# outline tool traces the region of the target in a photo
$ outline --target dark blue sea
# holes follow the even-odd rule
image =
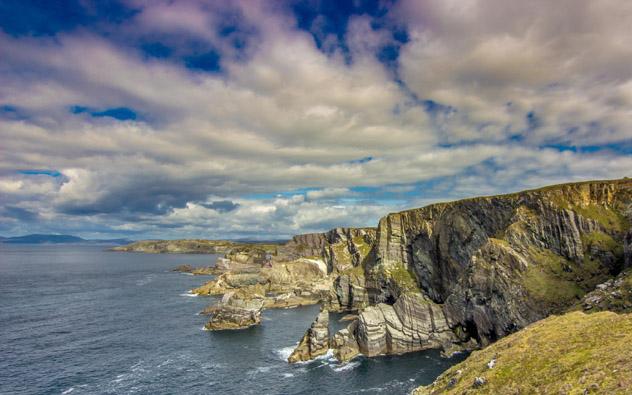
[[[269,310],[264,312],[263,325],[239,332],[209,332],[202,329],[206,318],[197,314],[214,299],[203,297],[192,297],[186,292],[211,278],[207,276],[193,276],[172,272],[172,268],[180,264],[199,266],[212,264],[216,257],[211,255],[160,255],[108,252],[104,246],[68,245],[0,245],[0,393],[5,394],[337,394],[367,393],[406,394],[419,385],[431,383],[435,377],[461,358],[443,359],[434,351],[391,357],[355,360],[345,365],[338,364],[330,357],[299,365],[289,365],[284,361],[318,312],[318,306],[287,310]]]

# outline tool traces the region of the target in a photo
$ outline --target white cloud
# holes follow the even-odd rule
[[[375,28],[367,15],[351,17],[345,36],[352,63],[337,49],[327,54],[317,48],[310,33],[296,29],[296,19],[281,7],[257,2],[237,2],[228,7],[253,34],[243,56],[216,34],[223,16],[199,2],[131,2],[142,9],[131,24],[119,27],[132,37],[152,36],[177,41],[183,35],[196,38],[221,53],[221,74],[188,70],[177,62],[146,58],[137,51],[83,30],[50,37],[14,37],[0,32],[0,104],[16,107],[24,117],[0,117],[0,187],[4,204],[40,213],[43,227],[70,223],[86,232],[137,232],[156,237],[186,235],[284,235],[342,225],[370,225],[386,212],[430,201],[506,191],[558,181],[629,176],[630,155],[624,152],[573,153],[541,148],[543,144],[578,145],[630,144],[632,90],[630,4],[620,1],[505,2],[500,1],[404,1],[385,18],[408,25],[410,41],[402,46],[396,72],[378,61],[374,53],[393,40],[389,31]],[[435,191],[423,189],[403,205],[352,192],[352,187],[398,185],[385,190],[390,193],[411,193],[415,185],[442,178],[451,188]],[[76,105],[102,110],[126,106],[139,113],[136,122],[69,112]],[[410,94],[411,90],[420,100],[432,100],[453,110],[430,115]],[[56,169],[63,177],[15,175],[18,169]],[[250,195],[270,195],[310,187],[309,192],[289,197],[246,199]],[[205,202],[232,201],[236,208],[218,212]],[[528,112],[539,127],[529,129]]]

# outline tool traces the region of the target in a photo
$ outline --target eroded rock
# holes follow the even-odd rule
[[[432,348],[446,347],[459,341],[450,328],[443,313],[442,308],[421,294],[407,294],[400,297],[394,305],[380,304],[368,307],[360,313],[355,334],[360,352],[368,357],[385,354],[398,354]]]
[[[215,306],[207,311],[211,316],[210,320],[205,326],[206,329],[215,331],[220,330],[231,330],[244,329],[261,323],[261,314],[263,306],[263,299],[242,299],[237,297],[232,292],[224,295],[221,301]]]
[[[329,348],[329,313],[326,309],[321,311],[315,320],[308,329],[296,348],[288,358],[288,362],[293,363],[311,360],[319,356],[326,354]]]

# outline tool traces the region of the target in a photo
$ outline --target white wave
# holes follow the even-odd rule
[[[355,369],[357,367],[361,364],[358,360],[353,362],[349,362],[338,366],[330,365],[335,372],[341,372]]]
[[[287,360],[292,353],[296,347],[296,345],[292,345],[294,346],[290,346],[279,349],[274,351],[275,354],[279,356],[282,360],[287,361]]]
[[[152,274],[148,274],[150,275],[147,275],[143,278],[137,281],[136,284],[139,286],[143,286],[148,284],[153,281],[154,277],[154,275]]]
[[[61,393],[63,395],[68,394],[74,391],[74,387],[70,387],[70,388],[66,390]]]
[[[325,360],[329,362],[333,362],[337,360],[335,358],[333,355],[333,351],[332,349],[328,349],[328,351],[324,354],[315,358],[314,360],[316,361],[320,361]]]
[[[187,291],[187,293],[183,293],[178,296],[191,297],[198,297],[199,295],[195,293],[190,292],[192,291]]]
[[[203,331],[209,331],[209,329],[204,326],[202,326],[201,329]]]
[[[294,377],[294,374],[292,373],[283,373],[283,377],[285,378],[289,378]]]

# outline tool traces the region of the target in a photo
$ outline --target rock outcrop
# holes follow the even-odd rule
[[[331,311],[354,311],[363,309],[369,305],[368,293],[366,287],[365,278],[362,267],[358,267],[358,270],[350,271],[335,277],[327,303]]]
[[[288,362],[293,363],[311,360],[319,356],[326,354],[329,349],[329,312],[324,309],[319,314],[288,359]]]
[[[444,315],[442,308],[421,294],[414,294],[410,293],[401,296],[394,305],[388,305],[383,303],[365,308],[360,314],[358,320],[336,334],[336,339],[334,343],[335,354],[345,360],[353,356],[354,349],[369,357],[387,354],[399,354],[433,348],[448,347],[459,340],[449,326]]]
[[[240,300],[245,301],[250,299],[263,300],[263,308],[289,308],[312,304],[321,303],[336,311],[350,311],[360,309],[368,305],[368,296],[364,283],[364,261],[370,253],[376,229],[368,228],[357,229],[337,228],[325,233],[301,235],[295,237],[289,242],[279,247],[275,254],[271,254],[255,247],[249,249],[235,248],[218,260],[214,269],[218,277],[193,290],[192,293],[200,295],[224,295],[229,293]],[[229,310],[221,304],[207,308],[205,312]]]
[[[376,232],[376,228],[336,228],[324,233],[313,233],[294,236],[290,241],[278,249],[278,255],[276,259],[286,261],[301,258],[311,258],[322,259],[326,264],[328,273],[341,273],[362,265],[370,253],[374,244]]]
[[[214,331],[221,330],[229,330],[244,329],[261,323],[261,314],[263,306],[263,299],[250,298],[248,299],[242,299],[231,292],[224,295],[221,301],[211,309],[207,309],[206,312],[211,314],[211,318],[205,326],[206,329]]]
[[[335,333],[330,342],[334,353],[334,356],[338,361],[345,362],[349,361],[360,354],[359,346],[357,340],[357,329],[359,320],[355,319],[345,328]]]
[[[180,265],[173,269],[173,271],[195,275],[212,275],[217,273],[217,268],[212,266],[202,267],[194,267],[188,264]]]
[[[627,270],[616,277],[596,286],[596,289],[585,295],[579,304],[580,308],[587,312],[606,311],[612,311],[622,313],[632,313],[632,269]]]

